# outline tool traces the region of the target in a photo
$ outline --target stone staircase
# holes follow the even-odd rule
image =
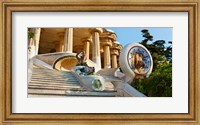
[[[32,97],[39,96],[41,97],[46,96],[52,97],[57,96],[63,97],[74,96],[80,96],[99,97],[113,97],[116,95],[116,91],[114,91],[113,86],[112,84],[108,83],[106,83],[105,88],[107,88],[103,91],[91,91],[89,90],[85,87],[81,85],[81,83],[77,77],[70,71],[56,71],[56,70],[40,68],[36,66],[33,66],[31,76],[28,76],[32,78],[31,79],[28,84],[28,97]]]

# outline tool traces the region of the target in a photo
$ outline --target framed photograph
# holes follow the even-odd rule
[[[23,124],[30,122],[33,124],[44,124],[42,123],[54,124],[60,122],[67,124],[78,123],[84,124],[97,123],[105,124],[110,123],[143,124],[166,123],[199,124],[198,114],[199,112],[199,76],[199,46],[198,42],[199,38],[199,12],[197,9],[199,6],[199,1],[165,2],[160,2],[156,0],[151,1],[145,0],[140,2],[132,1],[104,1],[98,2],[86,0],[84,1],[53,1],[49,0],[42,2],[17,0],[12,2],[8,1],[1,2],[2,15],[1,26],[1,35],[3,39],[1,41],[1,85],[1,112],[2,116],[0,120],[2,124],[10,123],[15,124],[19,122]]]

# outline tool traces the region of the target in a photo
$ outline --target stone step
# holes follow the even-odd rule
[[[29,89],[28,92],[30,94],[59,94],[59,95],[63,94],[64,95],[65,94],[65,90],[49,90],[35,89]]]
[[[103,91],[92,91],[80,85],[79,81],[74,75],[71,71],[59,71],[47,69],[37,68],[34,67],[32,71],[31,80],[28,84],[28,97],[42,97],[47,96],[51,97],[55,96],[64,97],[74,96],[79,97],[79,96],[96,97],[114,97],[116,93],[117,92],[113,89],[112,84],[106,84],[105,86],[105,90]]]
[[[29,89],[37,89],[50,90],[67,90],[80,91],[85,91],[86,89],[82,87],[78,88],[74,87],[70,87],[60,86],[54,86],[56,87],[52,86],[33,86],[29,85],[28,88]]]
[[[94,91],[90,92],[92,91],[88,92],[87,91],[85,92],[81,92],[77,91],[79,92],[70,91],[66,91],[65,94],[65,95],[70,96],[83,96],[98,97],[115,97],[116,93],[117,92],[104,92],[106,91],[100,92],[92,92]]]
[[[32,74],[39,75],[43,74],[50,75],[74,75],[71,73],[62,73],[48,72],[32,72]]]
[[[58,86],[48,85],[42,86],[44,85],[29,85],[28,87],[33,89],[34,88],[39,89],[37,88],[45,89],[49,90],[47,89],[52,90],[68,90],[72,89],[73,91],[73,89],[82,90],[82,87],[78,86]]]
[[[68,89],[73,90],[71,89],[76,90],[81,90],[79,89],[84,90],[88,90],[86,88],[81,86],[82,85],[70,85],[66,84],[68,85],[62,85],[64,84],[60,85],[46,84],[43,85],[43,82],[42,84],[32,83],[30,84],[29,82],[29,88],[34,89],[43,89],[58,90],[64,90]],[[102,92],[115,92],[115,90],[113,89],[106,89]]]
[[[28,84],[31,85],[36,85],[40,86],[38,85],[43,86],[60,86],[58,87],[63,86],[67,86],[71,87],[76,86],[81,86],[79,82],[74,83],[64,82],[66,83],[60,82],[61,83],[57,82],[42,82],[38,81],[40,82],[34,82],[32,81]],[[116,91],[112,88],[109,88],[105,87],[105,91]]]
[[[60,85],[60,84],[67,85],[80,85],[80,82],[75,80],[69,80],[63,81],[59,80],[61,81],[57,80],[53,80],[55,79],[50,80],[46,81],[48,80],[33,79],[35,80],[32,80],[28,83],[31,84],[41,84],[45,85],[45,84]]]
[[[32,69],[33,72],[49,72],[62,73],[71,73],[71,71],[60,71],[47,69]]]
[[[51,80],[53,81],[40,81],[42,80],[35,81],[31,80],[30,83],[56,83],[69,84],[79,84],[79,82],[77,81],[67,81],[61,82],[55,81]]]
[[[69,82],[78,82],[78,80],[76,79],[68,79],[64,80],[52,79],[44,79],[40,78],[38,79],[32,78],[31,82],[32,81],[38,81],[49,82],[53,81],[62,82],[66,82],[64,81]]]
[[[49,73],[62,74],[71,74],[71,72],[60,72],[52,70],[53,71],[41,71],[43,70],[39,71],[36,71],[32,70],[33,73]]]
[[[29,85],[35,86],[33,85],[38,86],[62,86],[75,87],[79,87],[80,89],[80,84],[70,84],[56,83],[57,84],[53,83],[37,83],[31,82],[27,85],[31,86]]]
[[[67,79],[63,79],[51,78],[53,79],[47,78],[32,78],[31,82],[32,81],[39,81],[37,80],[44,81],[56,81],[63,82],[67,81],[72,82],[77,82],[79,80],[75,79],[71,79],[65,78]]]
[[[53,76],[54,74],[54,76],[58,75],[65,76],[75,76],[71,73],[64,74],[51,72],[52,73],[46,72],[42,72],[38,73],[36,72],[32,72],[33,75],[48,75],[49,77],[49,75]]]
[[[48,75],[50,76],[44,75],[33,75],[30,77],[35,78],[47,78],[45,79],[52,78],[57,78],[62,79],[60,78],[65,79],[69,78],[72,79],[76,79],[76,77],[72,76],[67,77],[65,76],[58,76],[60,75],[54,76],[52,76]]]
[[[33,72],[50,72],[63,73],[71,73],[71,71],[60,71],[48,69],[43,69],[45,70],[41,69],[32,69]]]
[[[32,81],[29,83],[38,84],[55,84],[53,85],[58,84],[62,84],[67,85],[65,84],[72,85],[79,85],[80,84],[79,81],[71,79],[70,80],[68,79],[69,80],[64,80],[50,79],[46,80],[48,79],[41,79],[43,80],[39,79],[32,78]],[[107,84],[106,82],[105,86],[105,90],[113,91],[114,89],[112,84],[112,86]]]
[[[55,76],[59,75],[62,76],[75,76],[71,73],[64,74],[52,73],[38,73],[32,72],[33,75],[45,75],[50,76],[48,75]]]
[[[44,72],[48,72],[61,73],[61,74],[64,73],[72,73],[69,71],[65,72],[53,70],[34,70],[33,68],[32,72],[39,72],[37,73]]]
[[[60,71],[48,69],[37,69],[33,68],[32,71],[35,72],[49,72],[62,73],[71,73],[71,71]]]
[[[33,75],[58,75],[71,76],[75,76],[71,73],[63,73],[49,72],[32,72]]]
[[[75,76],[72,74],[62,74],[48,73],[44,73],[38,74],[40,73],[34,73],[33,71],[32,75],[36,75],[37,76],[41,75],[50,76],[67,76],[65,77],[71,76]]]
[[[97,92],[81,91],[72,91],[56,90],[42,90],[38,89],[40,90],[36,89],[32,90],[33,89],[29,89],[28,92],[30,96],[83,96],[98,97],[114,97],[116,93],[117,92]]]
[[[53,78],[64,79],[77,79],[77,78],[73,76],[69,77],[61,76],[44,76],[42,75],[38,76],[34,76],[34,75],[30,77],[35,78],[43,78],[48,79],[52,78],[55,79]]]

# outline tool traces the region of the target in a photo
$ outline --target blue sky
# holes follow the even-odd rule
[[[168,41],[172,41],[172,30],[174,29],[170,28],[106,28],[112,30],[116,33],[118,38],[117,37],[117,41],[118,41],[124,46],[129,43],[134,42],[141,42],[144,38],[143,39],[142,34],[141,30],[143,29],[145,29],[149,30],[150,34],[153,36],[153,40],[152,42],[156,41],[157,40],[165,40],[166,43],[168,43]],[[168,46],[168,44],[165,45]]]

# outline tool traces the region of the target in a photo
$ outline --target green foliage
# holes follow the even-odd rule
[[[84,63],[79,63],[75,66],[88,66],[86,62],[82,62]]]
[[[136,89],[148,96],[155,97],[171,97],[172,95],[172,64],[167,62],[163,62],[150,76],[149,78],[141,79],[137,79],[133,85]]]
[[[34,37],[34,33],[30,31],[28,33],[28,39],[30,39]]]
[[[148,41],[153,41],[153,37],[147,29],[144,29],[140,32],[142,32],[142,36],[144,37],[144,41],[143,39],[142,42],[139,42],[143,45],[149,50],[152,56],[153,60],[153,71],[155,71],[155,70],[160,64],[162,62],[166,60],[170,61],[171,63],[172,61],[172,49],[171,45],[166,48],[165,48],[164,44],[166,43],[164,40],[157,40],[149,44]],[[172,44],[172,41],[167,42],[170,44]]]
[[[145,38],[141,43],[144,45],[146,45],[148,41],[152,41],[153,40],[153,36],[151,35],[147,29],[144,29],[140,32],[142,32],[142,36]]]
[[[165,51],[165,55],[168,61],[169,60],[171,63],[172,61],[172,46],[171,45],[167,47]],[[170,41],[167,43],[172,44],[172,42]]]

